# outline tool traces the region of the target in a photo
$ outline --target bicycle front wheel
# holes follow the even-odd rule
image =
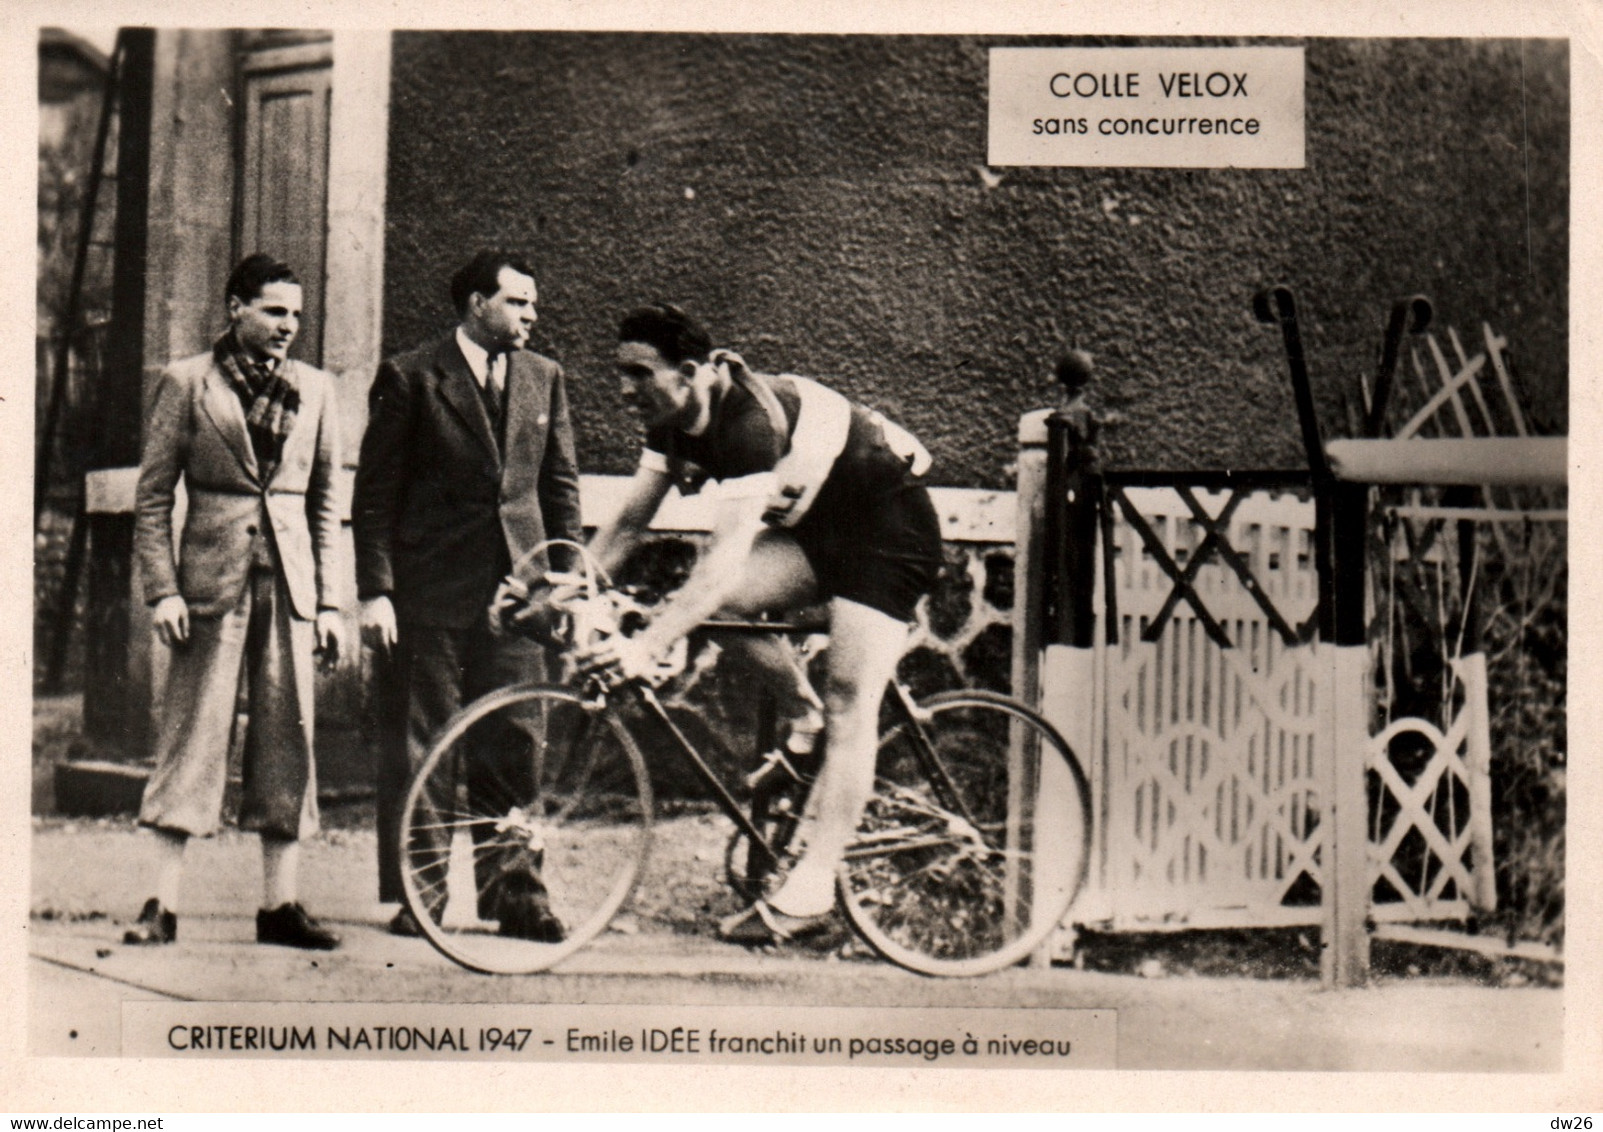
[[[877,759],[875,790],[839,875],[839,893],[855,929],[884,957],[915,972],[945,976],[982,975],[1018,962],[1041,945],[1062,920],[1085,878],[1090,842],[1090,795],[1085,775],[1065,742],[1041,716],[1008,697],[981,691],[958,691],[933,696],[882,736]]]
[[[470,704],[449,722],[411,782],[399,831],[405,901],[435,948],[465,967],[485,973],[518,974],[545,970],[599,934],[629,895],[648,849],[653,805],[648,775],[637,745],[612,711],[590,703],[568,688],[530,684],[501,689]]]

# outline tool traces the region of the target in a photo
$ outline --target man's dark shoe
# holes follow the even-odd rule
[[[541,876],[544,850],[525,846],[506,847],[494,865],[494,878],[480,889],[478,908],[481,919],[498,921],[498,935],[544,943],[560,943],[567,937],[564,926],[551,910],[548,892]]]
[[[542,878],[544,850],[508,841],[501,841],[485,849],[476,865],[478,873],[477,912],[480,920],[498,920],[500,903],[504,893],[536,893],[543,897],[546,891]]]
[[[257,912],[257,942],[313,950],[331,950],[339,946],[340,936],[324,927],[308,914],[299,903],[289,903],[272,910],[262,909]]]
[[[409,906],[403,905],[387,925],[389,933],[398,937],[411,938],[421,938],[425,934],[418,920],[412,912]],[[436,923],[440,922],[444,909],[437,909],[430,912]]]
[[[561,943],[566,937],[565,927],[551,910],[548,892],[538,872],[539,858],[533,853],[525,852],[521,867],[504,868],[488,896],[490,905],[488,918],[499,920],[498,934],[545,943]]]
[[[124,933],[123,943],[136,946],[169,944],[176,940],[177,928],[176,914],[162,907],[157,898],[151,897],[145,904],[135,925]]]
[[[545,892],[529,892],[519,893],[503,892],[500,898],[498,935],[552,944],[560,943],[567,937],[564,926],[551,910]]]

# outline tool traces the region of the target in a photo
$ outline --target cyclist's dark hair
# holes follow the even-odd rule
[[[510,268],[519,274],[533,278],[534,270],[522,257],[505,251],[486,249],[478,252],[457,270],[450,282],[450,293],[454,308],[459,316],[467,314],[469,299],[473,294],[494,295],[499,287],[499,274],[503,268]]]
[[[256,299],[267,284],[277,282],[285,282],[300,285],[300,281],[291,267],[269,255],[257,252],[242,259],[232,271],[225,285],[225,298],[237,298],[246,305]]]
[[[712,342],[706,330],[682,309],[670,303],[660,302],[637,308],[625,315],[620,324],[618,336],[620,342],[637,342],[654,347],[670,365],[676,366],[687,360],[698,362],[706,361],[712,349]]]

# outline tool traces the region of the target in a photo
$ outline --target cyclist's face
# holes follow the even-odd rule
[[[616,357],[617,368],[620,376],[620,394],[625,403],[638,410],[647,426],[679,425],[695,418],[697,413],[693,380],[697,365],[688,360],[677,366],[670,364],[654,346],[638,342],[626,341],[619,344]]]

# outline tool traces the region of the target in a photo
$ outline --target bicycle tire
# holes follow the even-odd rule
[[[857,932],[883,957],[913,971],[934,976],[980,976],[1017,963],[1037,949],[1061,923],[1085,879],[1090,847],[1090,791],[1084,772],[1065,741],[1040,714],[1006,696],[981,690],[937,694],[916,707],[915,722],[900,721],[880,738],[874,793],[838,876],[839,898]],[[931,773],[930,756],[945,770]]]
[[[628,730],[610,709],[597,707],[569,688],[529,683],[498,690],[467,706],[449,721],[410,783],[399,831],[404,899],[431,945],[467,969],[490,974],[526,974],[546,970],[601,933],[633,889],[649,847],[653,812],[652,792],[644,760]]]

